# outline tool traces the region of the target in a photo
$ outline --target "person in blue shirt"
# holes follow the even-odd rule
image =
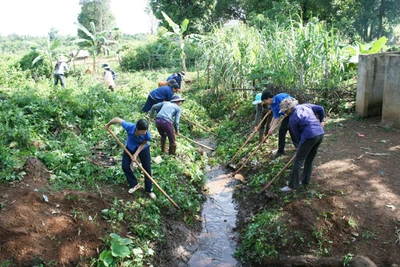
[[[120,124],[126,131],[128,137],[126,143],[126,149],[130,152],[134,159],[135,159],[139,156],[140,161],[142,166],[151,177],[151,163],[150,148],[149,141],[151,141],[151,136],[148,130],[148,122],[144,119],[138,120],[136,124],[129,122],[127,122],[120,118],[116,117],[111,120],[105,125],[105,129],[108,130],[111,124]],[[140,188],[140,186],[134,174],[133,169],[135,165],[130,156],[124,151],[122,158],[122,168],[124,172],[128,182],[130,186],[128,193],[132,194],[133,193]],[[156,199],[156,195],[152,192],[152,181],[145,176],[145,191],[152,199]]]
[[[153,105],[165,101],[170,101],[175,93],[180,91],[180,88],[177,82],[173,80],[169,81],[167,86],[162,86],[150,92],[150,93],[147,98],[145,105],[142,107],[142,111],[145,113],[149,112]]]
[[[182,98],[178,95],[174,95],[170,102],[162,102],[152,106],[150,113],[150,117],[152,118],[155,111],[159,109],[156,119],[156,126],[159,133],[161,137],[161,149],[163,153],[166,153],[166,139],[168,136],[169,146],[169,154],[174,155],[176,154],[176,142],[174,130],[179,136],[179,124],[181,113],[181,109],[180,107],[185,99]]]
[[[182,71],[178,73],[174,73],[167,78],[166,80],[168,81],[172,79],[176,80],[177,84],[178,83],[180,89],[181,87],[181,83],[183,79],[183,76],[185,76],[185,72],[183,71]]]
[[[289,185],[280,189],[281,191],[288,192],[298,188],[301,185],[306,186],[310,183],[313,165],[313,161],[318,151],[318,149],[323,140],[324,134],[324,120],[325,114],[323,106],[305,103],[307,104],[298,105],[297,101],[290,98],[287,98],[280,102],[280,112],[284,112],[287,114],[291,114],[289,123],[293,133],[299,142],[299,146],[296,153],[290,180]],[[301,176],[301,167],[304,165],[303,172]]]
[[[285,114],[280,112],[280,104],[283,99],[288,98],[295,99],[286,93],[281,93],[274,96],[270,91],[264,91],[261,98],[262,102],[270,106],[273,114],[273,119],[270,126],[268,133],[272,135],[274,131],[275,126],[279,123],[279,117]],[[287,131],[289,131],[293,144],[297,149],[298,142],[294,136],[289,126],[289,119],[290,115],[284,118],[279,129],[278,148],[274,153],[273,157],[276,158],[284,154],[285,152],[286,135]]]

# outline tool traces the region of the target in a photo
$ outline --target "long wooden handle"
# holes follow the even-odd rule
[[[294,160],[296,156],[296,153],[289,161],[281,170],[265,187],[259,192],[260,194],[269,188],[272,184],[289,166]]]
[[[180,208],[165,192],[157,183],[147,172],[139,163],[136,159],[134,159],[132,155],[127,149],[121,142],[115,134],[108,128],[107,129],[107,130],[114,138],[117,142],[124,150],[132,160],[133,161],[135,162],[144,173],[151,181],[162,193],[162,194],[166,196],[169,201],[178,209],[180,209]]]
[[[210,133],[217,137],[218,137],[220,136],[212,132],[208,129],[207,129],[204,127],[192,121],[191,121],[183,116],[181,116],[181,118],[192,124],[197,126],[205,131]]]
[[[228,164],[231,164],[238,155],[239,153],[247,144],[256,133],[258,131],[253,131],[252,133],[245,142],[239,149],[234,156],[229,162]],[[271,112],[271,110],[269,110],[266,115],[265,115],[261,121],[257,126],[257,130],[260,126],[261,127],[262,124],[266,119]]]
[[[268,133],[264,138],[262,141],[256,148],[248,157],[246,160],[241,166],[234,174],[235,175],[245,166],[250,159],[258,150],[262,145],[269,137],[272,134]],[[275,125],[275,127],[270,130],[272,132],[278,127],[287,116],[288,115],[284,115],[280,121]]]
[[[188,140],[189,141],[194,143],[200,146],[210,150],[213,151],[214,151],[214,149],[198,142],[187,137],[183,135],[179,134],[178,136],[182,137]]]

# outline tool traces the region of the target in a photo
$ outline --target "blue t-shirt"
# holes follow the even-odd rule
[[[286,115],[283,113],[279,113],[280,109],[280,105],[281,101],[287,98],[291,98],[292,100],[295,99],[288,94],[286,93],[281,93],[279,94],[278,94],[273,97],[273,101],[271,105],[271,109],[273,113],[274,119],[279,118],[280,115]]]
[[[303,104],[295,106],[289,120],[290,126],[293,133],[297,140],[300,140],[299,144],[301,145],[305,141],[312,138],[325,133],[321,125],[321,121],[323,123],[325,114],[322,106],[310,104]],[[317,119],[315,114],[318,114],[319,120]]]
[[[165,101],[169,101],[171,100],[174,93],[171,87],[169,86],[162,86],[150,92],[150,96],[155,100]]]
[[[136,124],[131,123],[129,122],[123,121],[121,124],[124,129],[126,130],[128,137],[127,142],[126,140],[126,145],[130,150],[135,151],[145,140],[150,141],[151,141],[151,136],[149,131],[146,132],[146,134],[142,135],[135,136]],[[145,148],[149,147],[149,143],[147,142],[146,146],[143,148]]]

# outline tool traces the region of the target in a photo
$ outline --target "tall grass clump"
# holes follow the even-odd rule
[[[268,21],[262,30],[242,24],[233,26],[216,28],[214,32],[201,40],[200,46],[204,51],[201,61],[201,66],[205,69],[208,80],[208,85],[218,90],[228,89],[234,87],[247,87],[257,83],[272,84],[302,91],[317,89],[337,88],[356,73],[349,73],[345,67],[348,61],[342,50],[343,45],[340,35],[336,29],[328,28],[325,23],[314,19],[305,24],[299,19],[283,25],[276,22]]]

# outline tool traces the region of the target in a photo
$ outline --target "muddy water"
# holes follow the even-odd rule
[[[235,248],[235,234],[233,230],[235,226],[237,211],[233,202],[232,196],[234,185],[234,181],[232,177],[227,175],[228,171],[220,166],[211,169],[207,174],[208,180],[206,187],[208,188],[207,199],[203,205],[202,214],[202,232],[196,239],[196,249],[192,252],[192,256],[188,262],[188,266],[195,267],[222,267],[239,266],[233,255]]]

